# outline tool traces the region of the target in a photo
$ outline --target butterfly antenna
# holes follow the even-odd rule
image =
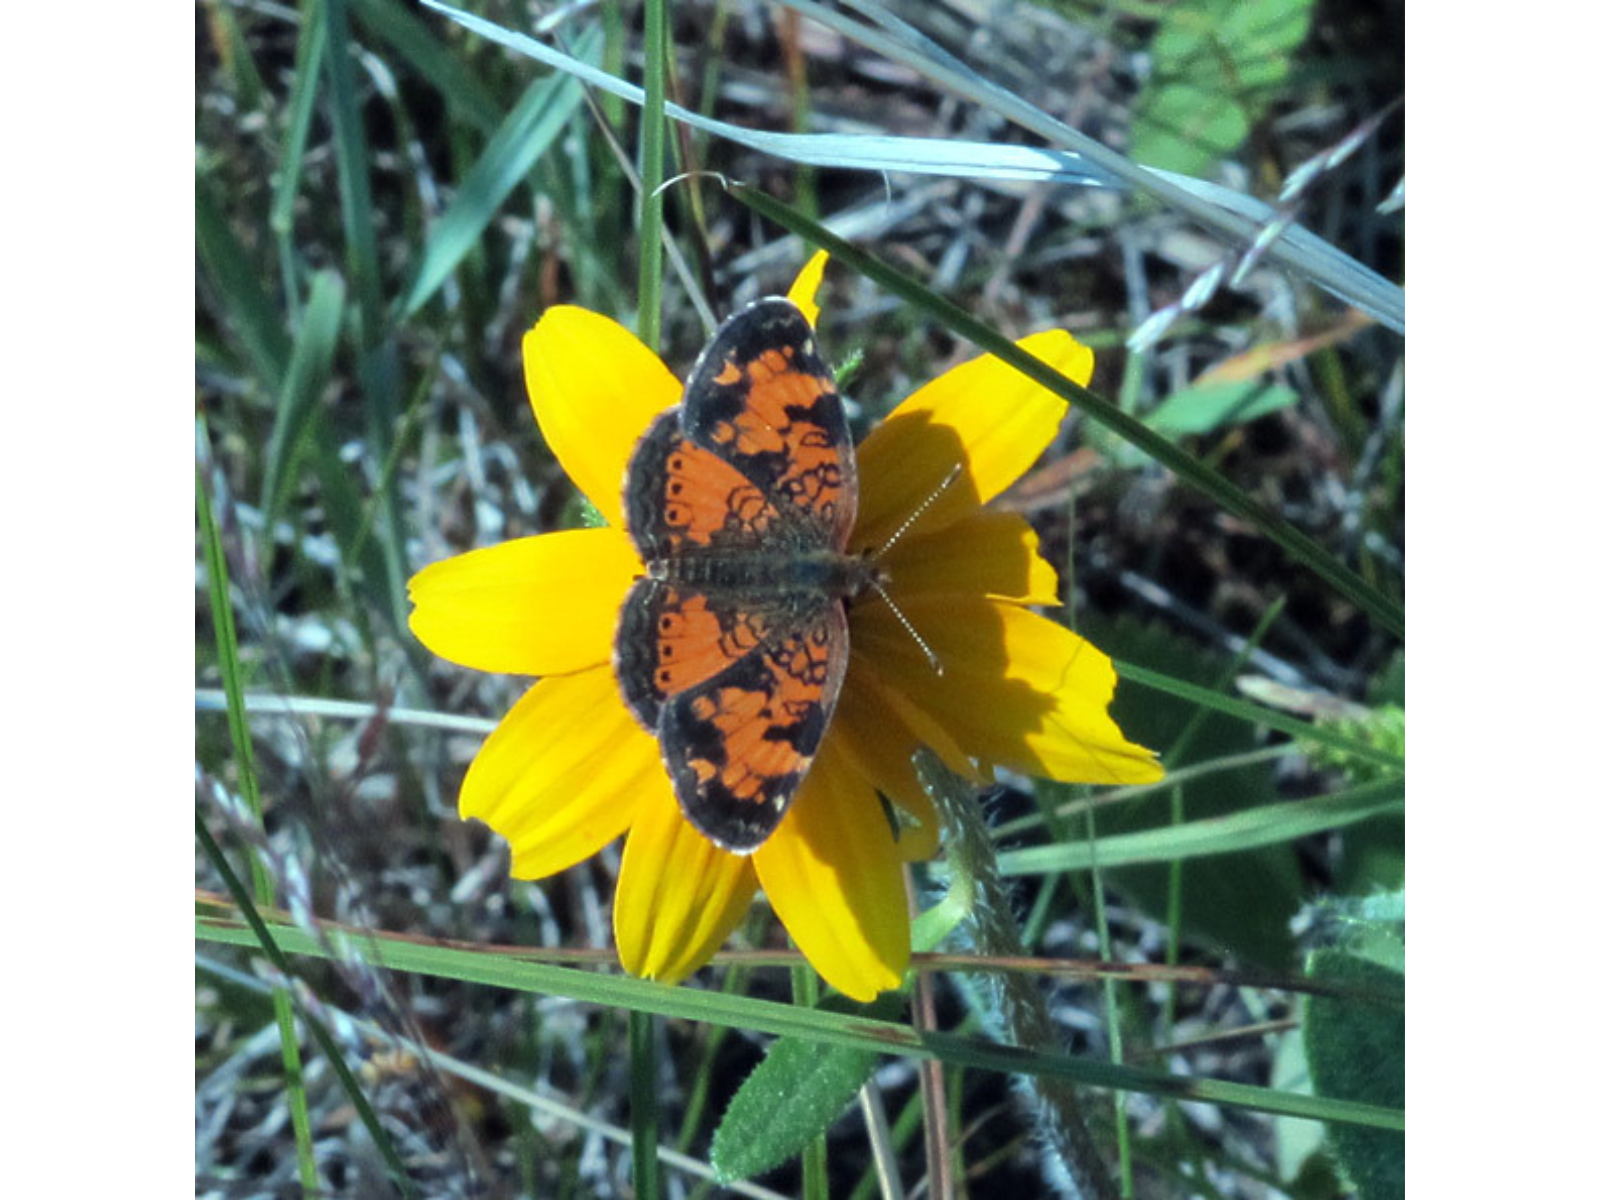
[[[962,465],[957,462],[935,488],[925,497],[887,540],[872,553],[874,558],[882,556],[902,537],[941,495],[949,489],[962,472]],[[923,653],[936,676],[941,676],[945,673],[943,665],[926,641],[888,594],[881,581],[874,579],[869,586],[876,592]]]
[[[886,541],[873,552],[874,557],[880,557],[890,549],[925,513],[937,499],[949,489],[961,474],[963,469],[962,464],[958,462],[950,470],[937,486],[924,498]]]
[[[874,579],[869,586],[884,602],[925,656],[935,675],[940,676],[944,674],[943,664],[914,626],[894,602],[880,582]]]

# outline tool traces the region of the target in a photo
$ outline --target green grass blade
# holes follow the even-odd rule
[[[955,93],[1062,148],[1077,154],[1092,168],[1129,189],[1149,195],[1221,237],[1241,245],[1254,243],[1266,206],[1253,198],[1241,196],[1202,181],[1147,169],[1081,133],[979,73],[898,18],[866,0],[853,0],[852,6],[885,26],[877,30],[833,8],[807,0],[780,0],[790,8],[902,65],[908,66]],[[1266,249],[1265,257],[1298,271],[1328,291],[1365,310],[1396,332],[1404,332],[1404,291],[1296,226]]]
[[[334,1040],[320,1022],[307,1013],[304,1019],[389,1169],[391,1175],[406,1197],[416,1194],[397,1152]],[[195,821],[197,838],[247,922],[254,942],[286,979],[291,975],[289,959],[262,918],[197,811]],[[280,996],[284,1005],[289,1003],[287,989],[273,988],[275,1003]],[[313,1169],[308,1191],[320,1193]],[[298,1053],[296,1049],[296,1064],[298,1073]]]
[[[1250,242],[1280,216],[1270,204],[1202,179],[1140,167],[1055,121],[1007,91],[998,93],[1015,111],[1047,128],[1063,129],[1075,145],[1085,142],[1122,167],[1110,173],[1077,150],[952,139],[849,134],[787,134],[737,126],[668,104],[665,111],[675,120],[757,150],[801,164],[876,171],[898,171],[978,179],[1001,179],[1160,191],[1172,206],[1242,243]],[[1335,296],[1366,311],[1393,330],[1404,333],[1404,290],[1302,227],[1293,224],[1268,245],[1265,256],[1292,265]],[[586,66],[526,36],[433,0],[423,2],[477,33],[526,56],[575,75],[603,91],[634,104],[643,104],[643,91],[612,74]],[[804,11],[843,33],[921,70],[926,60],[893,40],[828,10],[808,6]],[[965,78],[974,96],[992,85],[940,50],[953,78]],[[917,44],[937,50],[926,38]]]
[[[267,445],[265,457],[262,504],[269,540],[288,491],[293,485],[293,472],[303,441],[317,412],[316,404],[329,379],[343,317],[345,292],[342,280],[333,271],[322,271],[313,279],[309,299],[303,315]]]
[[[353,49],[349,34],[346,0],[322,0],[328,35],[327,68],[332,105],[334,140],[345,241],[345,274],[354,298],[356,342],[361,354],[357,370],[365,403],[368,442],[375,461],[386,462],[391,448],[395,419],[393,398],[400,389],[398,355],[387,330],[371,188],[371,163],[351,68]],[[404,534],[397,495],[391,487],[376,493],[383,520],[378,523],[380,569],[364,577],[380,609],[396,629],[404,629],[406,620]]]
[[[889,171],[1030,182],[1055,182],[1094,186],[1106,183],[1100,174],[1084,166],[1076,154],[1020,145],[939,138],[846,134],[791,134],[749,128],[709,118],[668,101],[663,111],[677,121],[759,151],[802,164],[878,172]],[[645,90],[608,72],[579,61],[529,37],[435,0],[422,1],[470,30],[513,51],[574,76],[609,95],[642,107],[647,99]]]
[[[221,297],[233,335],[238,338],[262,391],[275,395],[280,392],[292,349],[278,310],[261,285],[259,272],[229,227],[226,216],[214,198],[206,181],[197,173],[195,184],[195,234],[201,264]]]
[[[1404,780],[1382,779],[1327,796],[1256,807],[1222,817],[1202,819],[1140,832],[1102,837],[1092,844],[1085,842],[1046,845],[1000,853],[999,862],[1002,875],[1022,875],[1086,869],[1095,864],[1103,868],[1186,860],[1216,854],[1232,853],[1290,841],[1378,816],[1404,811]]]
[[[573,78],[553,73],[531,85],[494,133],[483,152],[462,181],[449,207],[431,227],[408,284],[396,305],[396,322],[408,319],[424,306],[467,254],[477,247],[484,231],[513,190],[524,181],[535,163],[545,154],[576,111],[582,96],[581,88]],[[589,30],[579,44],[579,54],[593,53],[599,45],[599,30]]]
[[[661,189],[664,172],[664,106],[667,63],[670,50],[667,0],[644,0],[646,101],[641,128],[641,185],[639,194],[638,253],[638,325],[642,342],[652,350],[659,350],[661,323],[661,257],[664,198]],[[635,1192],[649,1200],[659,1195],[660,1177],[657,1154],[659,1132],[656,1105],[655,1017],[645,1011],[631,1007],[628,1012],[633,1143],[631,1148]]]
[[[229,6],[214,4],[206,6],[206,13],[215,49],[228,71],[238,105],[243,112],[260,106],[264,83],[254,63],[249,40],[242,31],[236,14]]]
[[[1206,434],[1226,426],[1241,425],[1295,404],[1299,396],[1293,389],[1261,380],[1243,380],[1214,384],[1200,384],[1167,396],[1143,415],[1151,428],[1167,436]]]
[[[1315,742],[1347,753],[1379,767],[1399,772],[1405,769],[1404,759],[1375,746],[1347,736],[1331,728],[1302,721],[1273,709],[1219,693],[1213,690],[1121,660],[1113,660],[1119,678],[1170,694],[1224,714],[1286,734],[1298,740]]]
[[[1113,942],[1107,911],[1103,869],[1109,865],[1098,852],[1100,843],[1095,826],[1095,807],[1089,804],[1084,811],[1084,841],[1077,844],[1087,851],[1094,922],[1100,959],[1107,964],[1113,960]],[[1119,1186],[1124,1197],[1133,1197],[1133,1169],[1126,1092],[1119,1091],[1114,1095],[1113,1120],[1116,1137]],[[1102,1019],[1108,1034],[1108,1048],[1111,1062],[1118,1065],[1124,1063],[1122,1006],[1119,1002],[1119,983],[1108,975],[1102,982]],[[992,850],[994,872],[1003,877],[1007,874],[1001,857]]]
[[[255,823],[262,824],[262,812],[251,739],[245,714],[243,683],[231,603],[227,563],[200,464],[196,468],[196,503],[200,524],[217,655],[228,703],[228,725],[242,793]],[[274,987],[271,996],[302,1187],[311,1192],[319,1190],[308,1106],[304,1088],[300,1050],[294,1026],[291,998],[284,987]],[[197,833],[242,911],[254,912],[251,896],[229,866],[196,813]],[[272,881],[252,847],[245,846],[255,897],[263,903],[272,903]],[[209,442],[203,418],[198,429],[202,444]]]
[[[345,236],[346,276],[350,281],[360,319],[360,345],[372,346],[378,341],[382,320],[381,284],[370,180],[370,163],[361,113],[356,100],[351,64],[353,56],[348,27],[346,0],[323,0],[323,17],[327,31],[327,69],[332,109],[341,209]]]
[[[804,1037],[826,1045],[840,1045],[994,1071],[1054,1076],[1090,1087],[1115,1088],[1308,1119],[1343,1122],[1403,1130],[1404,1112],[1372,1105],[1314,1097],[1243,1084],[1184,1076],[1048,1053],[1029,1052],[968,1037],[756,999],[525,961],[504,954],[422,944],[370,933],[363,942],[374,961],[386,968],[531,993],[561,996],[577,1002],[646,1011],[671,1018],[712,1023],[753,1032]],[[254,946],[257,936],[249,929],[197,915],[196,936],[205,941]],[[289,925],[272,925],[272,936],[288,952],[326,957],[328,950],[318,940]]]
[[[739,185],[730,193],[756,212],[821,248],[849,267],[870,278],[946,327],[1080,408],[1089,417],[1154,458],[1180,478],[1229,511],[1255,524],[1261,532],[1397,636],[1404,637],[1404,613],[1400,605],[1332,556],[1312,538],[1296,528],[1212,468],[1154,432],[1110,401],[1075,383],[1025,351],[956,304],[928,290],[910,276],[858,248],[756,188]]]
[[[240,791],[254,819],[261,822],[262,813],[251,739],[245,709],[243,674],[239,657],[237,637],[232,611],[227,563],[201,467],[196,465],[196,499],[206,571],[206,580],[219,667],[226,701],[229,734],[238,769]],[[252,875],[256,897],[271,902],[270,883],[252,855]],[[209,436],[202,416],[197,434],[203,443],[209,443]]]
[[[639,327],[641,340],[653,350],[659,350],[661,322],[661,256],[664,197],[660,189],[664,179],[665,149],[665,98],[668,50],[666,0],[645,0],[645,90],[641,129],[641,155],[638,240],[639,252]]]
[[[978,178],[1022,179],[1124,188],[1149,194],[1222,237],[1242,246],[1251,245],[1280,218],[1275,208],[1261,200],[1194,177],[1139,166],[977,74],[922,36],[897,39],[819,5],[787,0],[788,6],[984,105],[1066,149],[926,138],[904,138],[867,135],[799,135],[748,129],[667,105],[673,119],[761,151],[806,164],[877,170],[895,170]],[[1296,270],[1334,296],[1361,309],[1392,330],[1404,333],[1404,290],[1301,226],[1291,225],[1265,244],[1262,256]],[[465,27],[536,60],[572,72],[598,88],[637,104],[644,100],[638,89],[611,75],[584,66],[538,42],[436,0],[422,1]],[[916,32],[899,22],[901,33]]]
[[[201,471],[196,465],[196,494],[219,663],[227,702],[230,734],[244,798],[256,821],[261,823],[262,813],[245,707],[245,695],[229,593],[227,562]],[[290,994],[285,987],[272,988],[272,1002],[282,1050],[291,1118],[295,1133],[302,1185],[309,1194],[320,1191]],[[254,900],[196,812],[196,836],[249,926],[256,944],[286,979],[291,974],[289,963],[257,911],[256,903],[273,903],[272,881],[252,849],[247,848],[254,888]],[[307,1013],[307,1024],[405,1195],[414,1194],[400,1159],[330,1035]],[[203,418],[198,433],[203,444],[208,439]]]
[[[327,28],[320,11],[321,0],[307,0],[302,6],[294,75],[289,98],[287,126],[281,163],[274,184],[269,224],[277,236],[287,237],[292,231],[294,201],[299,189],[305,151],[318,92],[327,42]]]
[[[457,115],[486,134],[491,134],[501,123],[505,109],[476,74],[412,12],[391,0],[349,0],[352,12],[363,28],[385,42],[441,93]]]

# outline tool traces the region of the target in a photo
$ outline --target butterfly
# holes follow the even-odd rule
[[[817,352],[812,326],[787,299],[773,297],[757,300],[725,321],[702,352],[685,384],[681,402],[653,420],[631,455],[624,482],[625,525],[645,568],[626,596],[618,623],[613,664],[624,700],[635,717],[657,740],[678,804],[689,822],[716,845],[742,855],[758,849],[777,828],[815,757],[839,697],[849,656],[848,602],[880,584],[880,574],[867,559],[847,550],[857,510],[858,482],[854,448],[832,372]]]

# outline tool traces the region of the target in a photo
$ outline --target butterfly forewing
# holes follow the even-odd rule
[[[767,500],[803,529],[815,527],[829,549],[843,550],[855,522],[856,478],[853,444],[830,368],[818,355],[811,326],[792,303],[776,297],[751,304],[724,324],[699,358],[685,389],[682,420],[684,436],[733,465]]]

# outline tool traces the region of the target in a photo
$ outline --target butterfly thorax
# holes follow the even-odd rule
[[[810,602],[823,598],[853,599],[882,583],[882,572],[861,556],[829,550],[809,550],[778,554],[757,554],[709,550],[679,554],[646,562],[646,577],[684,587],[718,599],[736,599],[758,604],[769,601]]]

